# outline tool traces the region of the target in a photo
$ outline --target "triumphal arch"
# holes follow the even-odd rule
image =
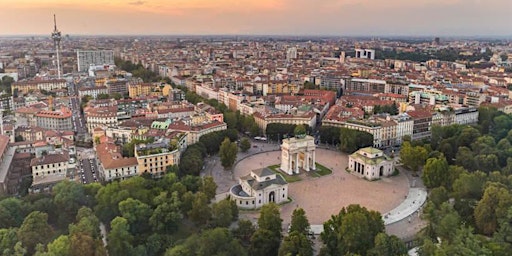
[[[315,164],[315,147],[314,137],[305,134],[303,135],[298,135],[291,138],[283,139],[281,147],[281,162],[280,169],[289,175],[298,174],[301,169],[305,171],[311,171],[316,169]]]

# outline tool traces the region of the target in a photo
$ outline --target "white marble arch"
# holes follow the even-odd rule
[[[306,171],[316,170],[315,161],[315,152],[316,146],[314,142],[314,137],[307,135],[302,136],[298,136],[290,138],[284,139],[281,148],[281,161],[280,170],[284,172],[289,175],[298,174],[301,168]]]

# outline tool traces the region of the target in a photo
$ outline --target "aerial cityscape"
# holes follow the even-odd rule
[[[512,250],[512,25],[511,1],[375,1],[365,0],[161,1],[20,1],[9,1],[3,20],[9,24],[0,34],[0,255],[177,255],[324,256],[347,255],[373,256],[416,255],[509,255]]]

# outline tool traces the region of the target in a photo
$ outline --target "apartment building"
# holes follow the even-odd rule
[[[185,132],[187,137],[187,143],[190,145],[195,143],[199,141],[200,137],[207,134],[218,131],[227,130],[227,124],[223,122],[222,123],[215,120],[213,121],[204,123],[196,125],[188,125],[182,121],[178,121],[168,125],[168,129],[171,131]]]
[[[160,177],[165,175],[167,166],[178,165],[180,160],[181,148],[186,148],[186,137],[184,134],[179,136],[176,140],[171,140],[167,138],[163,138],[153,143],[135,145],[135,155],[138,165],[138,171],[139,175],[146,173],[150,174],[154,177]]]
[[[55,130],[66,130],[71,131],[74,129],[72,119],[72,113],[70,109],[66,107],[62,107],[58,110],[53,111],[47,110],[39,111],[35,116],[36,122],[38,126],[44,129]]]
[[[53,186],[57,183],[61,181],[65,180],[68,174],[68,170],[72,167],[69,155],[66,151],[60,153],[54,152],[56,153],[43,154],[42,156],[38,157],[32,159],[30,165],[32,172],[33,183],[29,191],[32,193],[46,192],[50,191]]]
[[[431,136],[432,114],[430,111],[422,110],[417,110],[413,111],[410,111],[406,113],[413,119],[413,132],[411,138],[412,140],[416,140],[429,139]]]
[[[55,79],[51,80],[34,80],[30,81],[16,82],[11,85],[11,91],[12,95],[21,94],[27,94],[32,91],[41,90],[51,91],[55,89],[67,89],[66,80],[62,79]]]
[[[122,157],[119,147],[113,143],[105,142],[105,143],[98,144],[95,148],[98,159],[99,165],[98,167],[100,179],[107,181],[111,181],[116,179],[123,180],[135,176],[139,175],[137,157]]]
[[[117,126],[118,122],[117,110],[117,106],[113,106],[111,107],[102,107],[88,108],[84,110],[88,131],[92,132],[96,127],[104,127]]]
[[[268,124],[274,123],[278,123],[296,125],[306,125],[314,129],[317,123],[317,114],[313,111],[308,111],[306,112],[298,112],[290,114],[285,114],[281,113],[273,114],[271,113],[263,114],[259,112],[254,113],[254,117],[255,121],[259,128],[265,131]]]
[[[77,68],[78,72],[87,72],[91,65],[114,65],[114,52],[111,50],[77,50],[77,62],[78,66]]]
[[[109,94],[109,91],[107,87],[105,86],[98,86],[94,87],[83,87],[78,89],[78,93],[80,98],[84,97],[85,96],[90,96],[94,99],[97,99],[98,95],[103,94]]]

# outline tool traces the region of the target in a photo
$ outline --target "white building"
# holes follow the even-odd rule
[[[297,48],[295,47],[291,47],[287,49],[286,55],[286,59],[289,60],[293,59],[297,59]]]
[[[369,180],[373,180],[392,175],[394,171],[394,166],[393,161],[384,154],[382,150],[370,147],[360,149],[354,153],[349,156],[349,164],[348,168],[351,173],[357,176],[362,177]]]
[[[256,209],[268,203],[274,203],[278,204],[288,200],[288,183],[280,175],[276,175],[274,172],[267,168],[261,168],[263,169],[252,170],[250,174],[239,178],[239,184],[230,188],[230,197],[236,204],[239,208],[246,209]]]
[[[30,192],[34,193],[45,192],[49,191],[55,184],[66,179],[68,171],[68,169],[74,168],[75,164],[73,159],[70,158],[68,152],[63,152],[59,153],[53,153],[40,156],[42,157],[33,158],[30,164],[32,171],[33,182],[31,187]]]
[[[355,49],[355,58],[368,59],[375,59],[375,50],[369,49]]]
[[[77,50],[77,54],[78,72],[88,72],[89,66],[94,65],[114,65],[114,52],[111,50]]]
[[[96,146],[95,150],[98,157],[99,167],[99,174],[101,179],[106,181],[110,181],[114,179],[118,179],[122,180],[130,177],[138,175],[138,163],[136,157],[124,158],[122,157],[117,146],[112,143],[103,143]]]
[[[98,95],[103,94],[109,94],[108,88],[105,86],[99,86],[95,87],[87,87],[79,88],[78,92],[79,94],[80,99],[81,98],[85,96],[90,96],[94,99],[97,99]]]

